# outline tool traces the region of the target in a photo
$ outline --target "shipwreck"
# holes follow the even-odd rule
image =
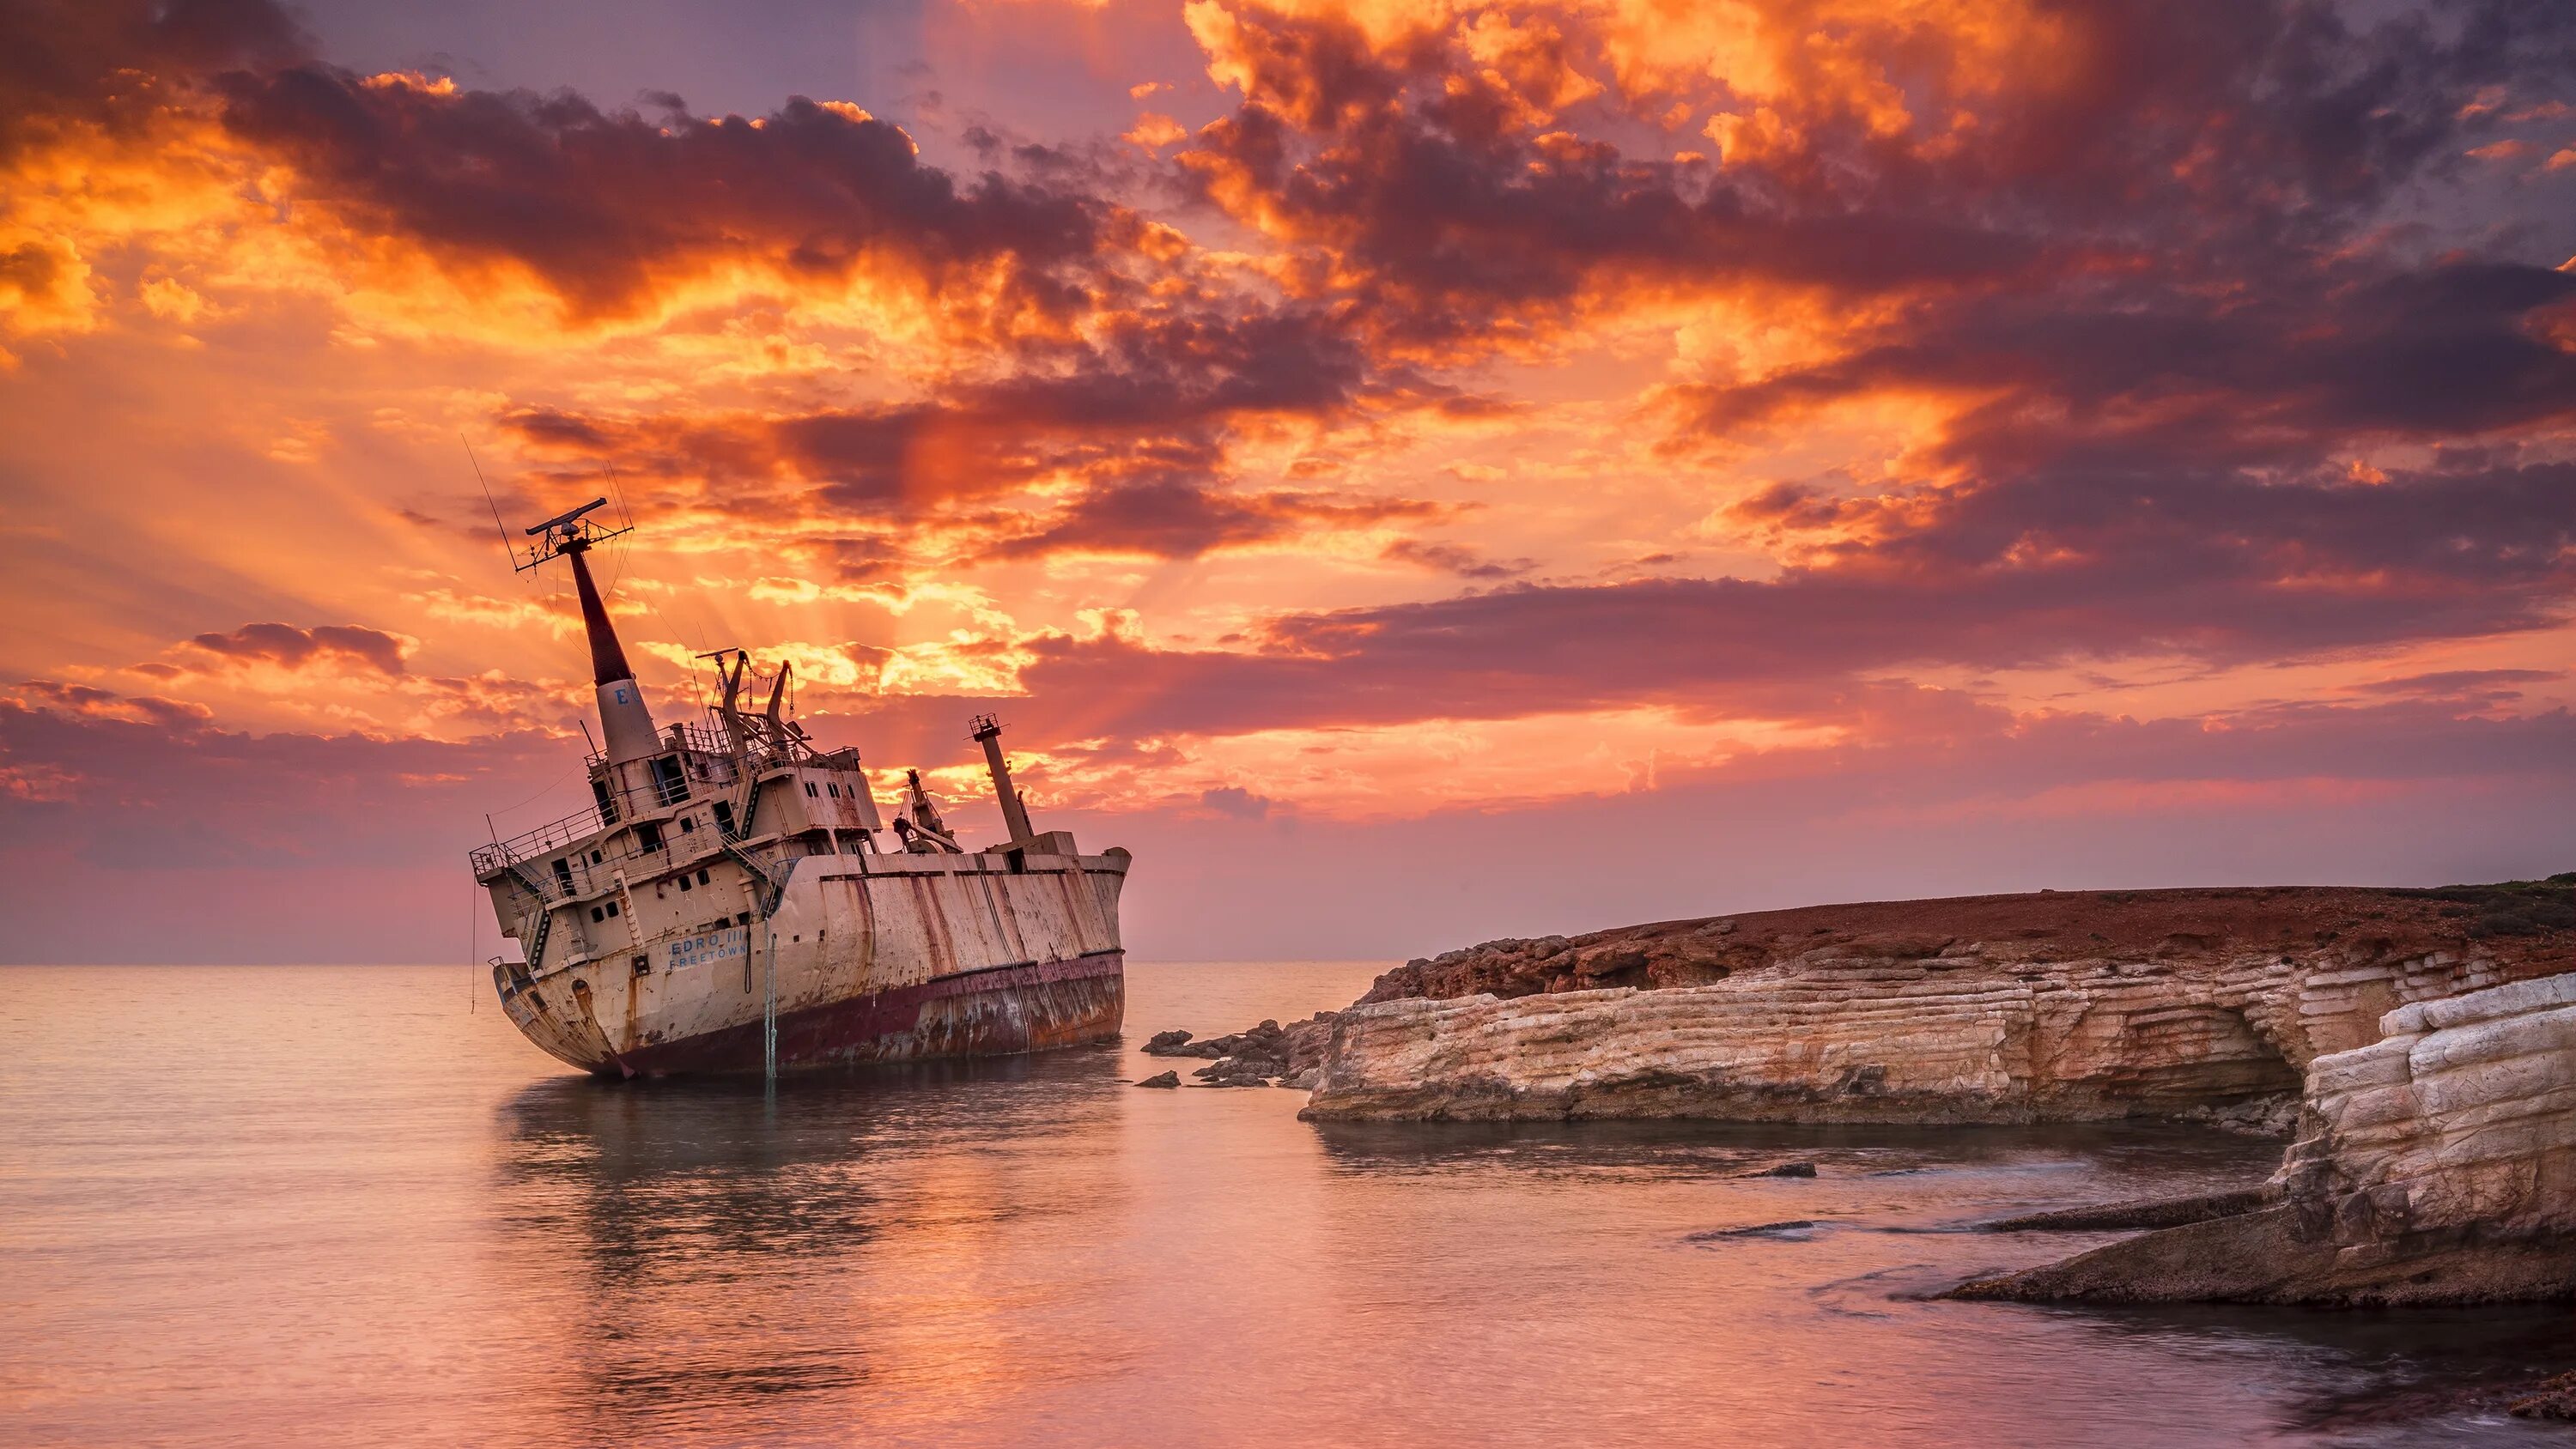
[[[614,1077],[783,1071],[870,1062],[1015,1053],[1113,1039],[1123,1023],[1124,983],[1118,902],[1131,857],[1121,848],[1086,856],[1066,830],[1034,831],[989,715],[973,719],[1008,838],[979,850],[961,846],[913,769],[889,830],[855,748],[820,750],[780,707],[793,666],[781,663],[764,709],[751,710],[744,686],[758,678],[743,650],[710,653],[721,695],[700,720],[657,727],[586,561],[591,548],[626,531],[593,520],[604,498],[526,530],[536,542],[521,570],[561,558],[570,567],[591,655],[601,735],[585,761],[594,803],[576,814],[473,850],[470,866],[523,960],[492,959],[491,977],[507,1015],[534,1044],[575,1068]]]

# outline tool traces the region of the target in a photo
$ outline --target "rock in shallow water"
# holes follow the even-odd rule
[[[1131,1085],[1148,1088],[1169,1088],[1176,1089],[1181,1085],[1177,1070],[1166,1071],[1137,1081]]]
[[[1179,1030],[1156,1033],[1144,1049],[1154,1055],[1213,1058],[1215,1064],[1192,1073],[1208,1086],[1262,1086],[1277,1077],[1280,1085],[1305,1090],[1313,1086],[1329,1036],[1332,1013],[1319,1013],[1313,1018],[1283,1027],[1276,1020],[1265,1020],[1244,1032],[1199,1041]]]
[[[1223,1061],[1193,1073],[1203,1086],[1216,1088],[1251,1087],[1264,1087],[1270,1085],[1270,1078],[1257,1068],[1230,1061]]]
[[[2373,1307],[2576,1300],[2576,1050],[2576,973],[2402,1007],[2384,1017],[2385,1040],[2314,1061],[2306,1082],[2305,1132],[2274,1179],[2280,1206],[2147,1233],[2049,1266],[1962,1285],[1951,1296],[2026,1301],[2150,1302],[2227,1301]]]
[[[1977,1225],[1984,1231],[2106,1231],[2166,1228],[2249,1213],[2279,1203],[2281,1195],[2276,1186],[2257,1184],[2246,1188],[2185,1196],[2081,1206],[1990,1221]]]
[[[2516,1417],[2562,1420],[2576,1420],[2576,1372],[2557,1376],[2537,1386],[2537,1391],[2512,1402],[2508,1411]]]
[[[1706,1230],[1685,1235],[1685,1242],[1706,1243],[1745,1238],[1779,1238],[1802,1237],[1820,1226],[1816,1220],[1788,1220],[1741,1227]]]

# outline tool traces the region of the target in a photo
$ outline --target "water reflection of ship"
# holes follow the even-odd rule
[[[491,1209],[508,1276],[545,1352],[524,1371],[539,1376],[570,1443],[652,1439],[651,1425],[739,1417],[751,1439],[765,1413],[811,1415],[813,1404],[933,1372],[952,1375],[964,1393],[978,1353],[998,1353],[1015,1335],[999,1304],[979,1306],[957,1293],[994,1256],[994,1238],[1035,1218],[1116,1209],[1119,1193],[1106,1156],[1064,1152],[1064,1144],[1109,1133],[1120,1088],[1114,1049],[878,1066],[773,1095],[737,1078],[674,1082],[648,1096],[569,1076],[536,1083],[501,1106]]]
[[[963,848],[912,770],[890,833],[855,748],[819,751],[782,707],[792,670],[783,664],[761,711],[744,696],[751,660],[739,649],[712,653],[720,699],[702,723],[656,727],[585,559],[591,548],[624,532],[589,520],[601,499],[527,531],[541,540],[521,569],[561,557],[571,569],[590,646],[603,742],[587,759],[592,808],[473,852],[472,864],[505,934],[519,941],[523,962],[494,961],[493,980],[509,1017],[535,1044],[569,1064],[606,1075],[724,1072],[1017,1052],[1113,1039],[1123,1021],[1124,981],[1118,910],[1129,853],[1081,854],[1069,831],[1035,831],[989,715],[970,722],[992,780],[1008,838],[980,851]]]

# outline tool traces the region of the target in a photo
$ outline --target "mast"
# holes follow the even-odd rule
[[[1008,766],[999,743],[1002,726],[990,715],[978,715],[970,721],[971,737],[982,745],[991,778],[1004,818],[1010,841],[1015,846],[1026,847],[1033,842],[1034,836],[1023,801],[1011,780]]]
[[[750,657],[745,650],[726,648],[699,654],[696,658],[712,660],[722,686],[722,696],[716,712],[735,757],[739,760],[749,753],[751,742],[739,705],[743,683],[749,668]]]
[[[620,764],[654,755],[661,748],[655,726],[586,561],[586,553],[596,544],[628,531],[602,529],[584,519],[585,515],[607,503],[603,497],[526,530],[528,535],[542,539],[521,570],[558,556],[569,559],[592,659],[597,702],[609,763]]]

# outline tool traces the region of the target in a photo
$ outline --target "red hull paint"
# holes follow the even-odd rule
[[[777,1020],[777,1061],[781,1070],[965,1056],[1005,1055],[1114,1039],[1124,1023],[1123,952],[1109,951],[1060,960],[988,968],[782,1014]],[[692,1038],[643,1046],[622,1054],[624,1067],[645,1075],[761,1071],[764,1065],[763,1024],[755,1021]]]

